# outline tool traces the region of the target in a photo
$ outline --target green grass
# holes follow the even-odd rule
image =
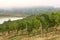
[[[9,40],[21,40],[27,36],[25,35],[16,35],[14,36],[9,38]]]
[[[20,40],[24,37],[22,36],[15,36],[9,39],[10,40]]]

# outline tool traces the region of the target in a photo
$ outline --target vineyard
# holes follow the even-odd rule
[[[2,24],[0,24],[0,38],[1,36],[3,40],[4,37],[4,40],[31,40],[31,36],[32,38],[37,37],[43,38],[44,37],[48,37],[52,35],[54,36],[55,35],[60,35],[60,12],[47,12],[45,13],[41,13],[34,15],[29,16],[23,19],[14,21],[8,20],[10,21],[5,22]],[[49,40],[53,40],[55,39],[51,39]],[[47,38],[46,40],[48,40]],[[24,39],[25,38],[27,39]]]

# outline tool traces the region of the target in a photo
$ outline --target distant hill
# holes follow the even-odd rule
[[[53,11],[56,9],[52,7],[32,7],[30,8],[16,8],[12,9],[12,12],[15,13],[26,14],[33,14],[41,12],[50,11],[48,12]]]
[[[24,8],[11,8],[10,10],[8,9],[9,10],[4,9],[0,9],[0,15],[2,14],[6,15],[5,14],[11,15],[9,14],[29,14],[30,15],[42,12],[48,12],[46,11],[51,12],[57,10],[59,10],[59,8],[49,7],[51,6],[47,7],[36,7]]]

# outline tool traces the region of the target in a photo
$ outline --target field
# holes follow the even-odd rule
[[[24,17],[31,16],[27,14],[23,14],[11,13],[0,13],[0,17]]]

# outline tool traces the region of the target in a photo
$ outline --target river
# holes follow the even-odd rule
[[[0,24],[4,23],[4,21],[9,21],[7,20],[15,21],[13,20],[23,19],[23,17],[0,17]]]

